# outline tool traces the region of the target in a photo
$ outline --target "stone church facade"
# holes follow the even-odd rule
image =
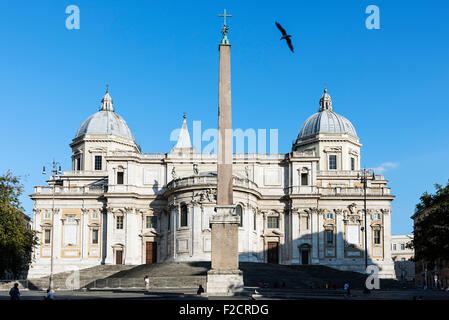
[[[125,121],[114,110],[110,94],[106,91],[100,110],[88,118],[81,126],[72,142],[72,170],[51,178],[46,186],[37,186],[31,197],[34,201],[34,228],[38,233],[40,241],[33,255],[34,259],[29,272],[29,278],[49,275],[52,253],[54,258],[54,272],[86,268],[101,264],[129,264],[133,265],[169,261],[202,261],[211,259],[211,231],[209,221],[216,205],[217,165],[216,154],[197,153],[192,147],[185,117],[175,147],[166,154],[142,153]],[[285,154],[234,154],[233,163],[234,200],[240,220],[238,240],[240,261],[288,264],[320,264],[340,269],[364,272],[366,246],[370,263],[379,266],[381,277],[394,277],[394,269],[391,257],[391,203],[393,197],[383,175],[369,176],[367,184],[367,230],[364,230],[364,190],[359,178],[361,144],[354,128],[350,121],[333,111],[332,100],[325,89],[320,101],[319,111],[306,120],[290,152]],[[367,246],[363,243],[367,232]]]

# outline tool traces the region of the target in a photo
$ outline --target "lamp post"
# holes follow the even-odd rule
[[[53,160],[51,166],[52,164],[52,179],[54,180],[52,184],[52,216],[51,239],[51,260],[50,271],[49,284],[49,288],[53,293],[54,291],[53,266],[54,262],[54,236],[55,230],[54,226],[55,204],[55,187],[57,183],[59,184],[55,177],[58,177],[62,173],[60,163],[56,162]],[[46,173],[45,166],[43,166],[43,169],[42,174],[45,175]],[[58,164],[59,166],[58,170],[57,168]]]
[[[367,182],[369,180],[369,176],[373,177],[370,179],[375,180],[375,176],[374,171],[373,171],[369,169],[364,169],[358,174],[357,178],[360,179],[361,183],[363,184],[364,194],[364,229],[363,227],[364,232],[365,262],[365,270],[367,269],[368,265],[368,255],[367,236],[367,200],[366,196]]]

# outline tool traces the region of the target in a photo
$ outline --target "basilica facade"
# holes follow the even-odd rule
[[[55,272],[86,268],[102,264],[125,264],[134,265],[170,261],[211,261],[211,230],[209,220],[214,213],[217,189],[217,155],[197,152],[192,146],[185,116],[177,143],[170,152],[162,154],[142,152],[126,122],[115,112],[110,95],[107,91],[102,100],[100,110],[85,120],[71,143],[72,170],[51,177],[47,186],[36,186],[31,198],[35,201],[33,227],[39,234],[39,246],[35,249],[29,273],[30,278],[49,275],[52,255]],[[361,145],[355,129],[349,120],[335,112],[330,95],[324,90],[316,112],[305,121],[290,152],[283,154],[233,154],[233,195],[236,214],[240,216],[238,240],[239,260],[264,263],[295,264],[321,264],[342,270],[365,271],[365,253],[370,264],[378,265],[380,277],[394,278],[394,269],[391,257],[391,202],[394,198],[383,175],[368,175],[366,183],[366,197],[367,209],[365,230],[364,189],[360,179]]]

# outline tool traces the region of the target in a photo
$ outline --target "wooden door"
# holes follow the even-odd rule
[[[302,265],[308,265],[309,263],[309,251],[308,249],[305,249],[301,250],[301,259]]]
[[[158,262],[157,261],[157,242],[146,242],[146,264],[150,264]]]
[[[122,255],[123,251],[121,250],[117,250],[116,253],[116,263],[117,265],[122,264],[122,257],[123,257]]]
[[[278,264],[279,262],[279,257],[278,242],[268,242],[268,263],[273,263]]]

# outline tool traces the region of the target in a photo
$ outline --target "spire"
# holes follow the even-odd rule
[[[222,28],[222,31],[223,37],[221,41],[220,45],[230,45],[229,41],[227,37],[227,35],[229,28],[226,24],[226,18],[228,17],[232,17],[232,15],[227,15],[226,13],[226,9],[224,9],[224,13],[217,16],[222,17],[224,17],[224,24]]]
[[[102,107],[101,105],[100,111],[114,111],[113,108],[113,103],[112,99],[109,94],[108,88],[109,86],[107,85],[106,93],[105,94],[101,101],[102,103]]]
[[[327,92],[327,88],[325,86],[324,91],[324,92],[320,100],[320,107],[319,112],[326,110],[328,110],[332,111],[332,101],[330,96]]]
[[[183,122],[181,130],[180,130],[178,139],[177,143],[173,149],[188,149],[192,148],[191,144],[190,135],[187,126],[186,119],[186,115],[184,112],[183,118]]]

